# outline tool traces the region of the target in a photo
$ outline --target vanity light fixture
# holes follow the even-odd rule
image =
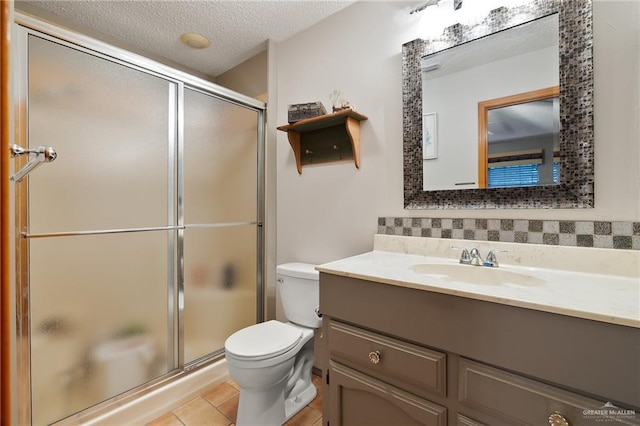
[[[433,64],[432,64],[421,67],[421,71],[424,72],[429,72],[437,70],[441,68],[441,65],[437,63]]]
[[[427,7],[437,5],[438,7],[441,0],[428,0],[423,4],[415,8],[410,11],[410,14],[412,14],[420,12],[426,9]],[[462,8],[463,0],[453,0],[453,4],[454,10],[458,10]]]
[[[420,12],[427,8],[427,7],[435,5],[438,5],[441,0],[428,0],[428,1],[421,5],[410,11],[410,14],[412,14]]]
[[[199,34],[195,33],[183,33],[180,38],[181,42],[187,46],[196,49],[202,49],[207,48],[210,44],[209,40],[203,36]]]
[[[441,68],[441,64],[438,62],[434,61],[434,58],[430,58],[427,56],[425,56],[421,58],[420,64],[420,68],[422,72],[429,72],[437,70]]]

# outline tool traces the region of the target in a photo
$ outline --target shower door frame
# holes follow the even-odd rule
[[[170,372],[115,397],[73,415],[88,419],[109,410],[114,402],[121,404],[125,399],[141,396],[182,377],[198,367],[207,365],[221,358],[224,353],[224,348],[186,364],[184,358],[183,322],[184,316],[184,255],[183,251],[184,235],[183,206],[184,92],[187,87],[218,99],[256,112],[257,129],[256,188],[256,221],[245,223],[256,226],[256,322],[264,321],[265,267],[265,232],[264,228],[265,200],[265,144],[266,104],[256,99],[243,95],[200,78],[77,32],[16,10],[14,14],[13,35],[12,70],[16,89],[14,93],[16,135],[20,139],[13,142],[27,147],[28,136],[27,113],[28,109],[27,64],[28,59],[27,42],[29,36],[33,35],[62,45],[162,79],[176,85],[168,104],[175,103],[168,120],[175,119],[171,125],[175,133],[171,137],[174,142],[173,147],[168,141],[169,161],[175,169],[168,183],[167,196],[170,221],[172,225],[154,230],[174,231],[168,251],[173,251],[175,263],[169,262],[170,273],[167,281],[169,320],[169,340],[173,355]],[[14,187],[16,204],[15,209],[14,238],[15,266],[14,282],[15,288],[15,355],[17,384],[13,387],[16,393],[13,399],[17,409],[17,420],[19,424],[31,424],[31,382],[30,345],[19,346],[19,342],[29,342],[31,337],[29,325],[29,295],[28,238],[19,234],[18,225],[27,221],[27,191],[25,185]],[[152,229],[138,229],[142,232]],[[68,233],[75,235],[83,233]]]
[[[11,273],[12,267],[10,252],[10,237],[13,233],[10,226],[9,209],[11,199],[9,180],[9,154],[7,150],[2,150],[0,156],[0,288],[0,425],[11,424],[13,410],[11,402],[12,390],[11,381],[12,375],[11,371],[13,343],[11,340],[13,319],[12,289]],[[11,42],[11,33],[13,13],[13,2],[0,2],[0,145],[5,147],[10,145],[13,127],[12,113],[10,68]]]

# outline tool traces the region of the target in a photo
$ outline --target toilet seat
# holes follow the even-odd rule
[[[231,335],[225,342],[225,349],[227,353],[236,358],[242,360],[262,360],[275,357],[284,353],[295,347],[300,341],[303,335],[302,330],[287,324],[273,320],[253,325],[240,330]]]

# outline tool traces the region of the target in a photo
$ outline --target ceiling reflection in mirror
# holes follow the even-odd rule
[[[498,7],[472,25],[454,24],[444,29],[442,35],[428,39],[417,39],[403,45],[403,80],[404,204],[407,209],[478,208],[584,208],[593,206],[593,107],[592,0],[564,2],[557,0],[533,0],[510,7]],[[524,170],[538,169],[536,179],[510,184],[492,184],[489,176],[500,162]],[[544,96],[487,108],[484,124],[481,115],[481,105],[490,105],[497,100],[515,98],[543,91]],[[531,109],[541,110],[548,117],[543,125]],[[525,148],[534,138],[547,139],[538,146]],[[430,146],[423,138],[424,132],[430,132]],[[531,140],[524,144],[522,137]],[[495,40],[487,46],[482,43]]]
[[[437,130],[438,156],[423,160],[423,189],[427,191],[541,184],[547,180],[532,179],[532,175],[546,171],[548,164],[509,164],[498,170],[495,163],[488,171],[488,161],[480,161],[479,150],[480,129],[479,104],[485,101],[558,85],[558,20],[557,13],[549,16],[478,39],[456,47],[422,57],[420,62],[422,83],[422,106],[423,116],[435,112],[437,116]],[[499,137],[500,151],[517,151],[519,146],[536,145],[535,140],[541,132],[559,122],[559,109],[555,109],[556,117],[543,116],[545,109],[536,107],[526,102],[520,108],[516,106],[490,109],[489,114],[488,130],[489,148],[497,146]],[[485,182],[480,178],[488,173],[492,176],[508,173],[513,177],[508,180],[501,179]],[[518,173],[522,173],[522,180],[518,183]]]

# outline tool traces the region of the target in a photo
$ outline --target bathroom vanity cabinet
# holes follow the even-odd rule
[[[325,361],[323,422],[328,426],[373,424],[404,425],[420,424],[437,426],[454,425],[468,426],[539,425],[565,425],[640,424],[640,329],[631,327],[400,286],[380,283],[320,271],[320,309],[323,314],[323,336],[321,352]]]

